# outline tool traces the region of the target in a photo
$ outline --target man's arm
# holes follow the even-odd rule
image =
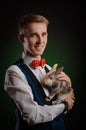
[[[38,105],[37,102],[34,101],[34,97],[32,93],[31,87],[29,86],[25,76],[21,71],[16,65],[13,65],[13,66],[9,68],[9,71],[8,69],[6,74],[5,81],[5,89],[9,95],[14,101],[20,112],[23,119],[27,121],[27,123],[31,125],[33,124],[45,122],[51,121],[57,116],[63,112],[65,107],[63,103],[58,105],[50,106],[46,105],[42,106]]]

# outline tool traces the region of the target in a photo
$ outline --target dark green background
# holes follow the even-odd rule
[[[85,46],[85,9],[83,1],[80,3],[67,3],[63,2],[63,3],[53,0],[54,1],[40,0],[41,1],[36,0],[32,1],[33,0],[21,1],[17,0],[15,1],[3,1],[3,2],[0,6],[0,46],[1,44],[0,51],[1,60],[0,67],[0,130],[14,130],[16,120],[14,111],[14,107],[10,98],[4,90],[3,88],[4,86],[4,78],[5,72],[8,67],[9,66],[16,61],[17,58],[21,56],[23,48],[22,49],[22,44],[18,42],[17,35],[17,23],[20,16],[26,13],[38,13],[43,15],[48,18],[50,22],[48,30],[49,34],[49,38],[48,42],[47,47],[43,55],[47,59],[47,63],[53,66],[53,64],[58,63],[59,66],[64,66],[64,71],[71,77],[76,99],[75,104],[72,110],[65,115],[64,118],[67,129],[68,130],[82,130],[85,124],[84,125],[85,107],[85,81],[84,74],[85,68],[85,58],[84,54]]]

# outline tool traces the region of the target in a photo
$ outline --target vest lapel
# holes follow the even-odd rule
[[[48,102],[45,100],[46,96],[43,89],[41,85],[35,76],[29,68],[24,64],[18,64],[18,66],[22,71],[25,75],[30,86],[31,86],[34,96],[36,102],[37,100],[38,104],[42,105],[47,104],[47,105],[51,105],[51,101],[49,102]],[[47,66],[46,69],[48,72]]]

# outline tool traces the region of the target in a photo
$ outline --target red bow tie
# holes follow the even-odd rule
[[[32,67],[35,69],[39,66],[43,67],[44,66],[46,62],[45,58],[44,58],[40,60],[33,60],[32,63]]]

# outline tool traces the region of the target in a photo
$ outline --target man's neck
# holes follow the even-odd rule
[[[29,52],[25,52],[24,50],[25,55],[35,58],[40,59],[41,56],[39,55],[33,55],[33,54]]]

